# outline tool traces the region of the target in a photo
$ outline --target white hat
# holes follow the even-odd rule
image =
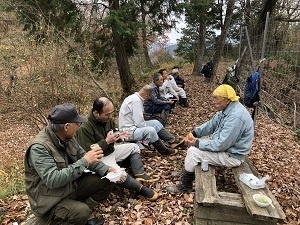
[[[171,70],[171,74],[179,73],[179,70],[176,68]]]

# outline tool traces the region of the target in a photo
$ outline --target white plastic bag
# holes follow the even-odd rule
[[[265,187],[265,182],[269,177],[269,175],[266,176],[261,179],[252,174],[248,174],[244,173],[240,175],[239,179],[248,186],[253,189],[260,189]]]

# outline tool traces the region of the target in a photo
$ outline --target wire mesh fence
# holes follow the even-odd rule
[[[260,110],[271,118],[284,125],[286,125],[294,129],[300,129],[300,67],[299,63],[300,57],[300,23],[291,23],[269,19],[271,20],[261,25],[249,30],[245,26],[241,33],[240,49],[246,49],[246,54],[243,55],[239,71],[240,81],[238,85],[241,90],[243,90],[246,78],[252,73],[260,68],[261,84],[261,88],[260,95],[261,99]],[[262,58],[266,58],[263,63],[259,63]]]

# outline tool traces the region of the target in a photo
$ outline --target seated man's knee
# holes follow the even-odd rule
[[[147,129],[147,133],[151,135],[152,136],[156,134],[157,133],[154,127],[148,127]],[[160,122],[156,120],[158,124],[159,122],[160,124]]]
[[[191,148],[190,146],[187,150],[187,156],[190,155],[188,156],[193,155],[194,155],[195,152],[199,152],[199,149],[193,146]]]
[[[91,214],[91,212],[90,208],[86,204],[79,201],[71,207],[69,211],[69,217],[68,222],[70,222],[73,224],[85,224],[89,218]]]
[[[169,111],[170,111],[171,107],[171,105],[169,104],[167,104],[164,106],[164,110]]]
[[[132,147],[132,153],[140,153],[140,149],[138,145],[134,143],[131,143]]]

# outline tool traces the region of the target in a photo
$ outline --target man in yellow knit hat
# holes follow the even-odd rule
[[[239,98],[232,87],[223,83],[214,90],[212,103],[218,112],[214,115],[212,119],[198,127],[192,132],[193,136],[192,140],[186,140],[186,144],[189,146],[185,160],[183,179],[178,185],[172,185],[167,187],[167,190],[171,192],[183,192],[188,193],[194,190],[192,183],[194,179],[195,166],[201,163],[204,158],[210,165],[229,167],[236,167],[240,165],[251,150],[254,133],[253,121],[249,113],[243,105],[239,102]]]

